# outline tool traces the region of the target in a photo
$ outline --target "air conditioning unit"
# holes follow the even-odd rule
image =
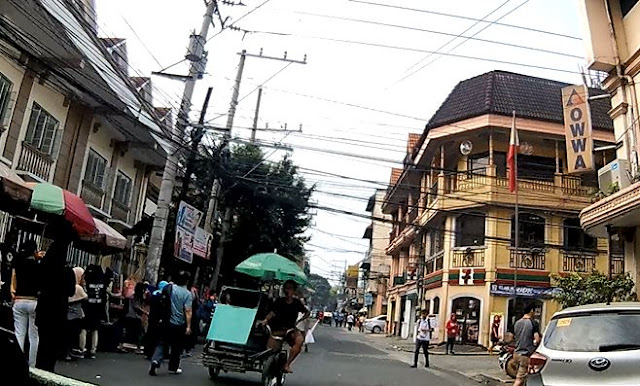
[[[598,181],[599,189],[606,195],[612,194],[614,192],[626,188],[631,184],[630,175],[630,168],[629,161],[624,159],[618,159],[611,162],[602,168],[598,170]]]

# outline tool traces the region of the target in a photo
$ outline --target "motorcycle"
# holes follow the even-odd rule
[[[504,343],[500,345],[500,349],[498,357],[500,368],[504,370],[507,375],[514,379],[516,378],[518,366],[514,358],[515,346],[509,345]]]

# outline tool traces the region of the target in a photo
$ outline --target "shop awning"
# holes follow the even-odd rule
[[[4,164],[0,163],[0,210],[2,210],[12,214],[18,214],[27,211],[29,207],[29,203],[31,199],[32,189],[27,185],[25,181],[12,170]]]
[[[96,254],[106,255],[124,251],[127,247],[127,239],[113,228],[99,219],[94,218],[97,232],[94,236],[82,236],[76,245],[79,249]]]

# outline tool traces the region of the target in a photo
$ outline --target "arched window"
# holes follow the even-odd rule
[[[540,248],[545,246],[545,220],[543,217],[529,213],[521,213],[518,220],[519,224],[519,241],[518,239],[519,248]],[[515,246],[515,216],[512,216],[511,221],[511,246]]]
[[[481,213],[464,214],[456,218],[456,228],[455,247],[480,246],[485,244],[485,214]]]
[[[432,313],[437,315],[438,313],[439,315],[440,307],[440,299],[439,297],[435,297],[433,300],[433,311]]]
[[[564,236],[564,248],[568,250],[595,250],[597,247],[597,240],[584,232],[580,225],[580,222],[578,218],[569,218],[564,220],[563,224]]]

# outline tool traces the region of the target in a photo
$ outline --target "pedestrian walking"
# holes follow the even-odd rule
[[[492,355],[494,354],[494,348],[498,343],[500,340],[500,330],[501,318],[499,315],[495,315],[492,323],[491,330],[490,342],[491,344],[489,348],[489,354]]]
[[[71,236],[75,231],[65,222],[52,227],[57,230],[57,234],[53,236],[54,240],[41,261],[40,266],[42,274],[41,286],[36,309],[36,326],[38,327],[39,339],[36,367],[54,373],[58,352],[64,345],[64,333],[67,319],[68,297],[75,295],[75,276],[73,271],[65,266],[66,258]]]
[[[18,234],[12,230],[6,234],[4,242],[0,244],[0,304],[10,305],[11,300],[12,276],[14,260],[18,254],[16,250]]]
[[[142,323],[142,318],[145,311],[143,307],[145,286],[143,283],[136,283],[132,298],[125,298],[125,315],[121,323],[121,340],[117,350],[120,352],[126,352],[124,344],[126,343],[134,345],[138,353],[141,353]]]
[[[454,354],[454,345],[457,338],[460,332],[460,328],[458,324],[456,314],[452,313],[449,320],[447,322],[445,327],[447,335],[447,339],[446,348],[445,354],[448,355],[449,353]]]
[[[81,355],[91,359],[95,359],[98,346],[99,329],[102,324],[106,322],[107,318],[105,305],[107,301],[106,281],[104,272],[100,266],[93,264],[88,266],[85,272],[85,284],[87,295],[87,299],[83,306],[85,316],[82,329],[80,333],[79,348]],[[90,342],[87,351],[87,338]]]
[[[70,361],[72,357],[79,358],[83,356],[79,349],[79,340],[80,334],[83,324],[83,320],[85,315],[83,309],[83,303],[88,297],[83,287],[83,283],[84,269],[80,267],[74,267],[73,271],[75,275],[76,282],[75,287],[75,292],[73,296],[69,297],[68,302],[66,340],[66,345],[65,360]]]
[[[192,298],[192,315],[190,327],[192,333],[186,337],[185,344],[185,355],[190,357],[191,356],[197,342],[197,339],[200,333],[200,327],[199,327],[202,304],[199,295],[197,287],[192,286],[191,290]]]
[[[422,317],[418,320],[418,325],[415,346],[414,356],[412,368],[417,368],[419,355],[420,350],[422,349],[425,357],[425,367],[429,369],[429,355],[428,350],[431,337],[433,330],[429,319],[428,318],[428,312],[424,309],[421,314]]]
[[[163,310],[163,315],[160,322],[162,326],[160,336],[159,343],[156,348],[150,365],[149,375],[155,376],[163,361],[166,350],[170,348],[170,357],[168,369],[170,374],[181,374],[180,362],[185,336],[191,335],[192,303],[192,294],[187,288],[187,284],[190,278],[190,274],[185,271],[180,271],[174,283],[165,287],[162,292]]]
[[[347,317],[347,322],[348,330],[351,332],[354,324],[354,320],[355,320],[353,315],[351,314],[350,313]]]
[[[151,360],[161,334],[161,323],[163,316],[162,291],[168,285],[168,281],[160,281],[156,290],[151,294],[149,312],[147,332],[145,335],[144,352],[146,360]]]
[[[13,306],[14,326],[15,335],[21,350],[25,351],[25,341],[28,334],[29,346],[28,361],[30,366],[35,366],[39,341],[38,334],[38,329],[35,323],[38,291],[41,281],[36,242],[32,240],[27,240],[21,244],[20,251],[14,261],[11,284],[11,292],[14,302]]]
[[[364,333],[364,323],[366,319],[364,315],[360,315],[360,316],[358,319],[358,323],[359,331],[360,333]]]
[[[535,327],[532,318],[534,314],[534,308],[533,304],[527,304],[524,309],[524,316],[516,322],[514,326],[514,335],[516,342],[516,346],[514,358],[518,366],[516,381],[514,382],[514,386],[520,386],[525,385],[528,374],[529,364],[529,358],[536,348],[536,342],[540,340],[539,333],[535,331]]]

